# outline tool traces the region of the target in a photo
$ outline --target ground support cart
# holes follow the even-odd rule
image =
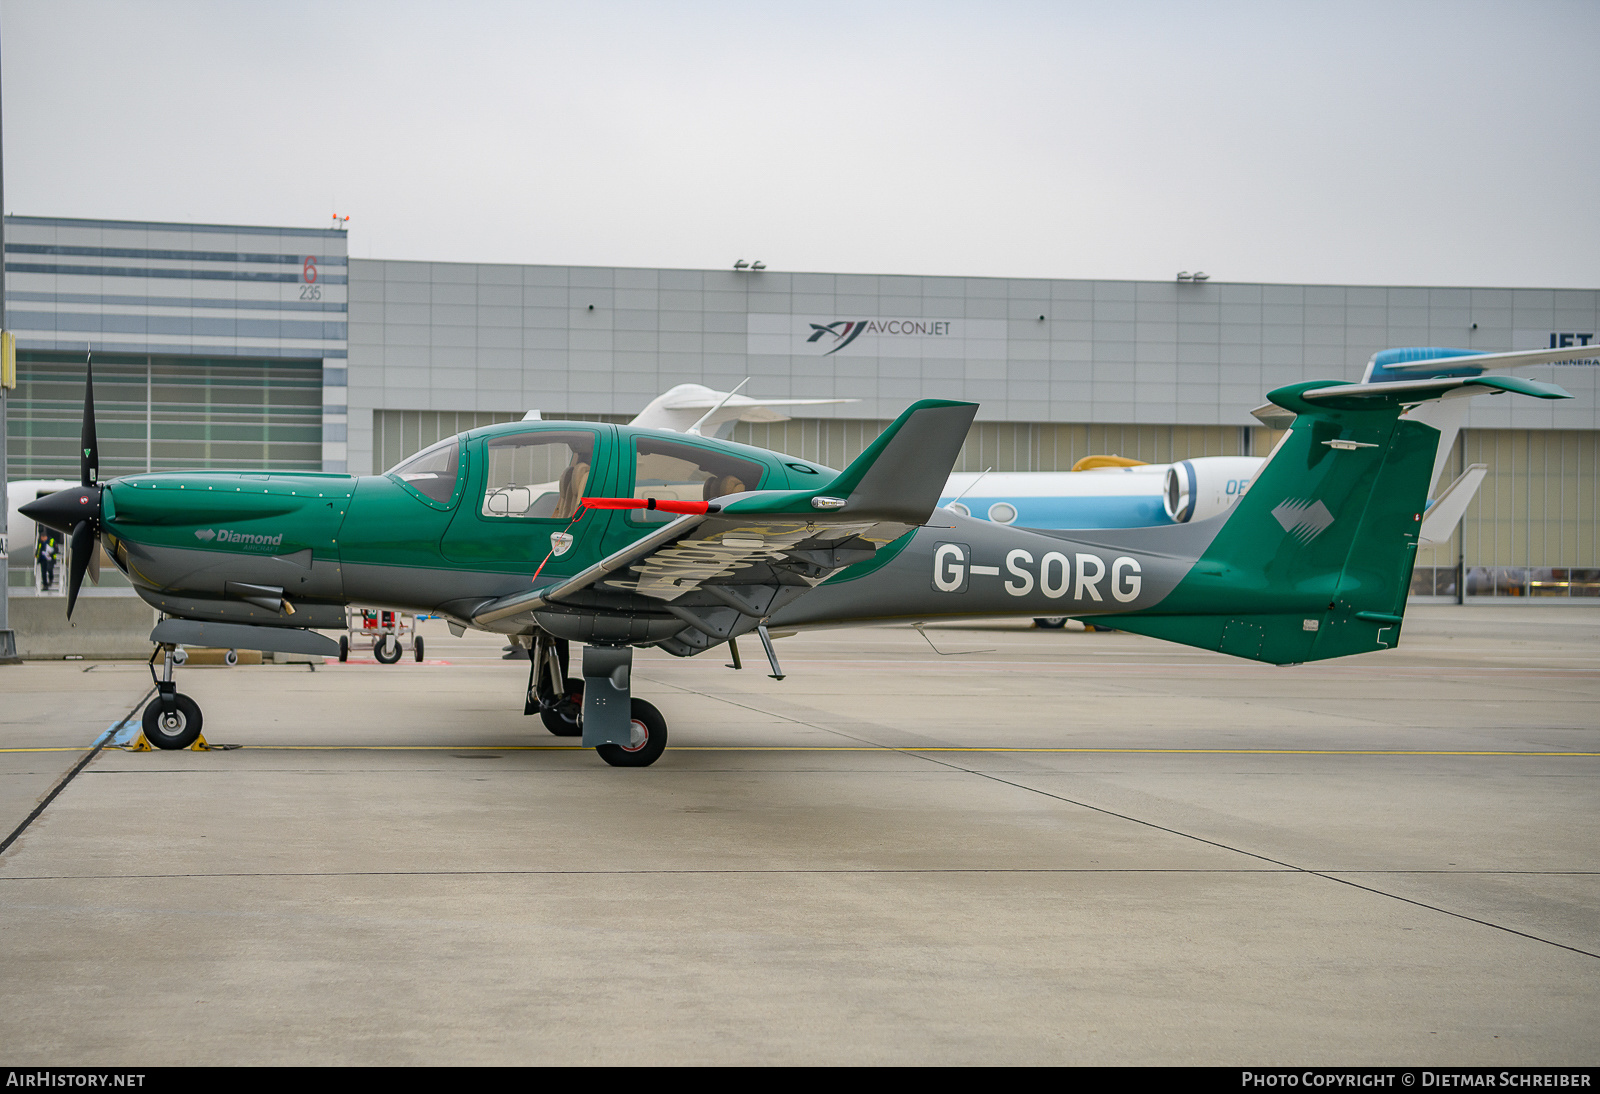
[[[375,659],[384,664],[393,664],[399,661],[405,649],[410,648],[417,663],[424,660],[424,640],[416,631],[416,617],[408,613],[366,608],[346,608],[347,633],[340,638],[339,661],[347,662],[351,650],[370,649]]]

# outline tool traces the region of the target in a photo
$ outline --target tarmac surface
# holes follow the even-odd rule
[[[1280,669],[1121,634],[1037,631],[1022,621],[805,633],[776,643],[788,679],[768,680],[754,641],[736,673],[719,650],[689,661],[647,651],[636,659],[634,691],[667,715],[672,743],[651,769],[615,769],[520,713],[527,663],[500,661],[498,640],[427,629],[428,663],[180,668],[178,686],[204,708],[206,738],[237,751],[98,752],[0,856],[0,1044],[13,1065],[624,1063],[884,1063],[1594,1065],[1600,1056],[1600,605],[1413,606],[1400,650]],[[101,734],[141,706],[150,678],[142,663],[33,662],[0,670],[0,840],[24,822]]]

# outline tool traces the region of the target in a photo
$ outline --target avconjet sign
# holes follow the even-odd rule
[[[823,355],[830,355],[848,345],[863,334],[921,337],[950,337],[952,324],[950,320],[882,319],[863,319],[859,320],[837,320],[827,324],[809,323],[811,330],[806,342],[831,346]]]
[[[947,320],[867,320],[866,325],[866,333],[878,333],[935,336],[947,336],[950,332],[951,323]]]

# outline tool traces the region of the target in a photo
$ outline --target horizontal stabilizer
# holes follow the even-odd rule
[[[1470,376],[1408,380],[1377,383],[1338,383],[1326,386],[1315,383],[1296,385],[1278,389],[1267,396],[1273,403],[1290,410],[1300,409],[1281,400],[1278,395],[1287,393],[1291,398],[1337,410],[1366,410],[1417,403],[1435,399],[1483,394],[1516,393],[1544,399],[1563,399],[1573,397],[1559,386],[1513,376]]]

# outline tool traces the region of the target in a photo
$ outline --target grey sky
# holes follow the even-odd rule
[[[393,258],[721,268],[739,257],[765,259],[774,269],[1054,277],[1158,278],[1202,268],[1219,280],[1595,287],[1600,284],[1600,3],[1166,4],[121,3],[2,0],[6,210],[22,214],[310,225],[349,213],[352,254]]]

